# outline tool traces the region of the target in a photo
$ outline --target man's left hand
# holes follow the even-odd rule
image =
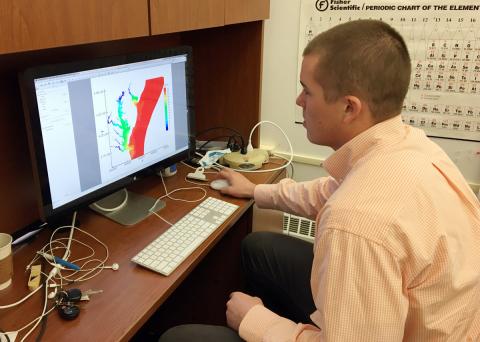
[[[257,297],[253,297],[241,292],[234,292],[230,294],[230,299],[227,303],[227,309],[226,314],[227,322],[228,326],[236,331],[238,331],[241,322],[250,309],[254,306],[258,304],[264,305],[261,299]]]

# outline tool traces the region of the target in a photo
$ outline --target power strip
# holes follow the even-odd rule
[[[220,161],[221,163],[225,164],[234,169],[247,170],[255,170],[261,168],[264,163],[268,162],[269,156],[268,152],[264,150],[259,149],[255,149],[245,154],[241,154],[240,152],[235,152],[229,153],[224,155]]]

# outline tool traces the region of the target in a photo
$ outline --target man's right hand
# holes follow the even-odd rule
[[[231,169],[226,168],[221,170],[218,175],[218,178],[222,178],[227,180],[230,185],[221,189],[220,192],[223,194],[241,198],[253,198],[254,194],[254,190],[256,185],[250,181],[243,175]]]

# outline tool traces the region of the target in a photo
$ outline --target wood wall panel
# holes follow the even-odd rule
[[[226,26],[221,29],[212,29],[182,33],[185,43],[193,46],[196,125],[197,132],[202,131],[211,127],[226,126],[240,131],[246,139],[254,124],[259,122],[261,78],[263,21]],[[254,136],[254,143],[258,143],[258,129]],[[214,138],[215,133],[213,132],[205,136],[205,138]]]
[[[151,34],[160,34],[172,32],[185,31],[210,27],[215,27],[224,25],[224,0],[151,0],[150,4],[151,8],[150,14],[151,18]]]
[[[268,19],[270,10],[270,0],[225,0],[225,25],[244,22]]]
[[[17,0],[13,1],[0,1],[0,20],[1,26],[0,53],[14,52],[64,46],[144,36],[149,35],[148,8],[147,0],[33,0]]]

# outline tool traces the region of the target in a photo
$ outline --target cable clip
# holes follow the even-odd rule
[[[197,180],[203,181],[207,181],[207,179],[204,173],[204,168],[202,167],[200,167],[196,169],[195,172],[189,173],[187,174],[187,178]]]

